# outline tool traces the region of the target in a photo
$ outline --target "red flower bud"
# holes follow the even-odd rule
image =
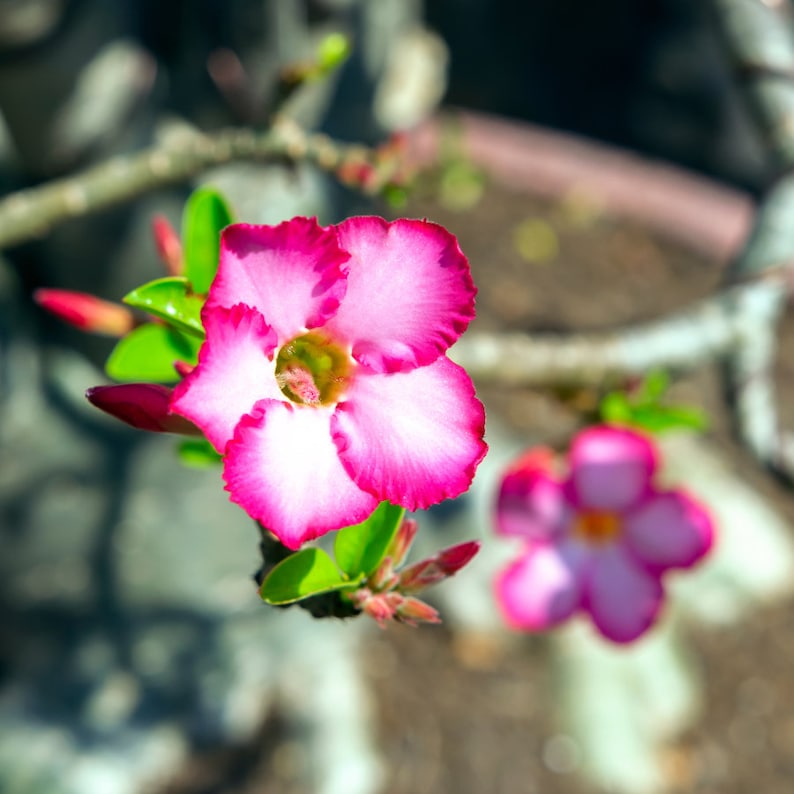
[[[58,289],[40,288],[33,293],[34,301],[44,309],[70,324],[84,331],[118,337],[123,336],[133,328],[135,323],[132,313],[125,307],[86,293]]]
[[[440,582],[453,575],[470,561],[476,554],[480,547],[480,541],[468,541],[441,551],[431,557],[416,563],[401,571],[398,589],[402,594],[415,593]]]
[[[157,215],[152,220],[153,234],[158,254],[164,263],[169,274],[175,276],[182,275],[183,267],[181,242],[175,230],[165,216]]]
[[[97,386],[87,390],[86,397],[95,406],[118,419],[136,428],[156,432],[167,432],[188,435],[201,435],[201,431],[184,417],[169,413],[171,389],[158,384],[146,383],[132,383],[116,385]]]

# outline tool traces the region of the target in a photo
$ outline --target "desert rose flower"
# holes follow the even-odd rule
[[[487,446],[483,443],[484,412],[467,374],[444,354],[473,318],[475,291],[467,262],[454,237],[440,226],[424,221],[355,217],[334,227],[320,228],[315,219],[297,218],[276,226],[233,224],[222,233],[219,269],[202,314],[206,335],[197,366],[175,389],[172,409],[198,426],[224,458],[224,476],[230,497],[292,549],[328,531],[363,521],[383,499],[416,510],[466,491]]]
[[[663,490],[653,483],[659,457],[650,439],[625,427],[599,426],[586,429],[575,438],[568,454],[568,471],[562,478],[553,473],[553,456],[548,450],[532,452],[512,467],[501,484],[497,508],[497,527],[500,534],[523,538],[528,542],[521,556],[499,575],[496,584],[497,601],[509,625],[534,632],[554,627],[580,611],[588,613],[597,629],[608,639],[620,643],[632,642],[655,622],[664,598],[662,575],[670,568],[689,568],[706,554],[713,542],[713,525],[707,513],[695,500],[680,490]]]

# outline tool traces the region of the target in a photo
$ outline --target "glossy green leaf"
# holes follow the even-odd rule
[[[193,192],[187,202],[183,216],[182,237],[186,276],[195,293],[206,294],[216,274],[219,258],[221,230],[233,222],[231,210],[222,195],[215,189],[208,187],[202,187]]]
[[[352,581],[343,575],[326,552],[318,548],[306,548],[291,555],[275,566],[262,583],[260,590],[260,597],[268,603],[274,605],[291,603],[314,595],[355,586],[359,580]]]
[[[405,512],[404,508],[383,501],[365,522],[338,530],[335,540],[334,552],[338,566],[350,576],[369,575],[375,570],[383,559],[390,543],[401,523]]]
[[[180,360],[195,365],[201,341],[194,336],[188,336],[163,324],[149,323],[135,329],[120,340],[111,353],[105,366],[108,376],[117,381],[126,382],[145,381],[167,383],[178,381],[179,377],[173,366],[174,362]]]
[[[179,443],[177,450],[180,460],[184,466],[194,468],[208,468],[216,465],[222,462],[222,457],[207,439],[198,437],[196,438],[186,438]]]
[[[178,329],[204,339],[205,333],[199,316],[205,300],[203,296],[192,293],[190,283],[186,277],[169,277],[155,280],[142,285],[127,294],[122,300],[127,304],[144,310],[164,320]]]

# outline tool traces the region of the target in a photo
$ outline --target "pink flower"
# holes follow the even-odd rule
[[[423,508],[466,491],[487,447],[483,441],[484,413],[467,374],[444,354],[473,318],[475,291],[467,262],[454,237],[439,226],[425,221],[356,217],[330,228],[319,227],[315,219],[297,218],[277,226],[233,225],[223,231],[219,269],[202,315],[207,336],[196,368],[175,389],[172,409],[196,424],[224,457],[224,478],[232,499],[292,548],[331,530],[360,522],[384,499],[412,510]]]
[[[680,490],[664,490],[653,484],[659,457],[649,438],[629,429],[602,425],[585,430],[574,439],[568,457],[569,470],[565,479],[554,476],[548,451],[534,452],[517,462],[502,481],[497,508],[498,532],[528,540],[524,553],[499,575],[496,584],[497,600],[507,622],[515,628],[537,631],[554,627],[581,610],[589,613],[597,629],[607,638],[620,644],[634,641],[655,622],[663,601],[662,575],[670,568],[688,568],[702,558],[713,544],[713,523],[701,505]]]

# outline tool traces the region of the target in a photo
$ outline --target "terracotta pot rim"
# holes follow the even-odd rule
[[[409,137],[412,156],[422,165],[436,163],[444,130],[454,123],[463,152],[497,183],[509,189],[557,199],[576,190],[592,199],[607,213],[637,221],[656,232],[672,238],[703,255],[721,262],[729,262],[740,248],[750,229],[754,213],[754,203],[749,194],[679,167],[588,139],[522,122],[471,111],[448,110],[414,130]]]

